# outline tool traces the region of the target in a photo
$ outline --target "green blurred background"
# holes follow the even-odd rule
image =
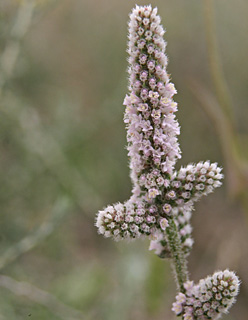
[[[148,250],[149,240],[117,243],[98,235],[94,223],[96,212],[106,205],[129,198],[131,189],[129,175],[122,102],[127,91],[126,52],[128,14],[136,3],[132,0],[119,1],[109,0],[66,0],[26,1],[0,0],[0,201],[1,205],[0,224],[0,320],[32,319],[97,320],[175,320],[171,310],[176,290],[169,262],[161,260]],[[197,204],[193,219],[195,245],[189,259],[191,278],[196,281],[217,270],[228,268],[236,270],[242,281],[241,291],[237,302],[225,320],[248,320],[248,252],[247,169],[248,113],[247,109],[248,91],[248,40],[248,4],[247,0],[215,0],[213,4],[216,26],[214,34],[217,38],[220,58],[232,103],[229,131],[236,143],[231,149],[227,147],[229,137],[215,118],[219,108],[209,65],[204,8],[207,0],[150,0],[152,6],[158,6],[163,25],[167,30],[169,65],[168,70],[178,91],[175,99],[179,104],[178,118],[181,126],[180,142],[183,156],[176,166],[208,159],[222,165],[227,178],[223,187]],[[209,116],[207,103],[215,108]],[[138,0],[137,4],[148,4]]]

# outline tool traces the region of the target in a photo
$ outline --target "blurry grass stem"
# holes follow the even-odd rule
[[[35,1],[29,0],[25,0],[20,2],[15,22],[10,33],[10,39],[7,44],[0,58],[0,66],[1,70],[0,75],[0,96],[2,93],[3,87],[7,81],[13,74],[14,69],[18,58],[21,46],[21,42],[31,24],[32,19],[35,5]]]
[[[38,288],[26,282],[19,282],[8,276],[0,275],[0,287],[6,288],[13,293],[18,296],[24,296],[32,301],[44,306],[61,319],[64,320],[77,320],[88,319],[88,317],[85,317],[82,312],[64,304],[52,294]]]
[[[18,296],[24,296],[32,301],[44,306],[60,318],[64,320],[75,320],[86,319],[81,312],[70,307],[58,300],[55,296],[28,283],[24,282],[19,282],[5,275],[0,275],[0,287],[3,287],[9,290]],[[47,237],[52,233],[58,224],[69,210],[70,210],[71,204],[69,200],[65,198],[59,200],[56,202],[52,211],[50,219],[42,223],[38,229],[20,241],[15,245],[7,250],[0,258],[0,269],[2,269],[14,261],[23,254],[27,252],[43,241]]]
[[[216,29],[214,15],[214,5],[213,0],[204,0],[205,22],[205,28],[207,44],[208,56],[209,63],[211,75],[214,86],[219,104],[226,116],[229,120],[233,126],[234,119],[232,109],[232,103],[227,84],[225,79],[220,57],[219,56],[217,40],[216,33]]]
[[[52,233],[58,224],[63,218],[70,209],[71,204],[68,200],[64,198],[57,201],[51,211],[50,216],[48,220],[43,222],[38,229],[20,241],[16,244],[9,248],[1,255],[0,260],[0,270],[2,269],[14,261],[23,254],[27,252],[33,248],[40,243]]]
[[[86,214],[91,212],[92,208],[92,199],[94,199],[94,205],[99,206],[103,204],[103,201],[94,189],[87,183],[84,180],[81,173],[76,168],[71,166],[62,148],[57,140],[49,132],[42,127],[39,116],[35,109],[31,107],[25,106],[25,108],[20,108],[14,97],[10,94],[7,105],[12,107],[2,109],[6,114],[17,122],[16,124],[21,130],[23,134],[23,141],[25,146],[30,154],[36,154],[42,162],[45,168],[47,168],[56,179],[61,186],[73,200],[80,209]]]
[[[217,100],[205,86],[198,81],[191,79],[190,82],[191,86],[191,90],[198,100],[206,113],[214,125],[216,131],[220,141],[221,150],[223,154],[225,161],[225,170],[228,182],[227,185],[229,196],[233,199],[238,198],[242,193],[246,192],[248,184],[248,169],[247,162],[242,159],[240,155],[240,148],[236,131],[233,129],[232,125],[221,109]]]
[[[232,111],[232,104],[228,88],[221,65],[221,60],[219,56],[214,18],[214,5],[213,0],[204,0],[205,24],[209,63],[212,80],[216,91],[217,100],[202,86],[199,83],[193,82],[193,89],[209,117],[212,121],[219,136],[223,154],[226,162],[228,182],[228,191],[231,198],[240,200],[245,211],[248,215],[248,197],[246,193],[248,186],[248,164],[247,159],[244,158],[239,135],[235,127],[235,122],[234,115]]]

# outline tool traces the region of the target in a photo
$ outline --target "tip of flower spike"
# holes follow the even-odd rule
[[[180,150],[177,138],[180,132],[178,123],[175,118],[174,114],[177,110],[177,105],[173,100],[176,90],[174,86],[170,81],[166,69],[168,61],[167,57],[165,53],[166,43],[163,37],[165,31],[161,24],[161,20],[157,12],[157,8],[152,8],[151,5],[141,6],[137,5],[130,14],[128,43],[127,51],[129,55],[128,59],[129,65],[128,71],[129,75],[129,85],[130,95],[125,97],[124,104],[126,108],[124,119],[127,129],[128,147],[131,171],[135,173],[133,176],[137,176],[148,167],[154,167],[159,168],[159,171],[169,173],[173,171],[176,160],[180,158]],[[159,192],[161,178],[156,184],[158,188],[144,187],[147,191],[148,201],[153,199],[158,196]]]

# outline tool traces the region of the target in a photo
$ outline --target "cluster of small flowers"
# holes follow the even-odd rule
[[[135,203],[129,200],[123,204],[118,203],[108,207],[98,213],[96,223],[99,233],[104,235],[106,237],[112,237],[116,241],[124,239],[132,239],[140,237],[143,235],[149,236],[154,234],[157,232],[163,232],[168,225],[167,219],[158,215],[158,209],[156,206],[140,200]]]
[[[217,163],[211,163],[208,161],[204,162],[200,162],[195,165],[190,163],[186,168],[182,168],[177,172],[172,175],[169,187],[165,191],[163,198],[167,201],[168,205],[174,206],[172,205],[184,206],[185,204],[192,205],[196,201],[198,201],[202,196],[213,192],[214,188],[220,187],[222,183],[220,180],[223,179],[223,174],[220,173],[222,169],[217,166]]]
[[[119,203],[109,206],[97,214],[96,225],[100,234],[118,241],[122,239],[133,239],[145,236],[151,236],[150,250],[154,250],[157,255],[162,258],[173,256],[173,249],[170,226],[172,226],[178,234],[175,241],[178,245],[181,253],[185,256],[189,253],[193,245],[192,232],[190,221],[194,203],[204,195],[208,194],[221,185],[220,181],[223,177],[221,170],[216,163],[212,164],[208,161],[183,167],[178,171],[174,171],[175,162],[181,157],[177,137],[181,131],[174,114],[177,110],[177,105],[172,99],[177,90],[170,81],[166,71],[167,59],[165,52],[166,43],[163,39],[164,30],[160,24],[161,20],[157,13],[157,8],[153,9],[149,6],[136,6],[130,15],[128,51],[129,55],[129,95],[125,96],[124,105],[126,106],[124,120],[127,129],[128,153],[130,160],[131,177],[133,184],[132,197],[123,204]],[[184,320],[216,320],[232,306],[239,289],[239,280],[233,272],[226,270],[222,272],[217,272],[201,281],[196,285],[191,281],[185,282],[183,291],[178,294],[172,309],[178,316],[182,316]]]
[[[107,237],[113,236],[115,240],[127,238],[136,238],[144,234],[148,235],[153,234],[156,239],[150,244],[161,255],[168,253],[165,230],[168,223],[168,219],[173,213],[181,239],[184,252],[189,252],[192,247],[191,233],[192,229],[189,222],[185,217],[191,212],[193,203],[203,195],[207,194],[222,184],[218,181],[222,178],[221,170],[214,164],[200,162],[196,165],[189,165],[185,168],[181,168],[178,172],[174,172],[174,164],[180,156],[180,150],[177,138],[179,127],[174,114],[177,109],[176,105],[172,98],[175,92],[175,88],[169,81],[166,71],[167,59],[164,53],[166,45],[163,39],[163,31],[156,8],[152,10],[151,6],[137,7],[130,14],[129,31],[129,46],[128,51],[130,55],[129,63],[130,83],[130,95],[125,98],[126,111],[124,120],[127,125],[128,154],[130,158],[131,177],[134,184],[132,196],[126,203],[109,206],[98,214],[97,225],[99,232]],[[128,214],[129,207],[133,208],[132,215]],[[155,207],[156,211],[151,210],[149,206]],[[144,215],[140,214],[140,206]],[[130,219],[130,215],[132,221],[125,221]]]
[[[154,250],[157,255],[161,257],[169,257],[170,255],[167,243],[165,230],[168,225],[168,217],[173,217],[178,229],[184,253],[188,254],[192,248],[193,240],[191,237],[192,228],[190,222],[191,213],[193,209],[193,203],[198,200],[201,196],[206,195],[221,185],[220,181],[223,177],[221,170],[216,163],[207,162],[200,162],[195,165],[190,164],[186,168],[182,168],[167,179],[168,187],[163,186],[159,199],[163,205],[156,205],[151,201],[146,201],[144,197],[137,198],[132,196],[125,204],[117,204],[108,207],[98,213],[96,226],[98,227],[99,233],[107,237],[112,237],[117,241],[122,239],[137,238],[143,235],[153,235],[150,246],[150,250]],[[157,194],[157,188],[152,188],[147,191],[150,198],[155,198]],[[156,175],[158,170],[154,169],[152,174]]]
[[[192,212],[190,207],[185,206],[183,207],[176,207],[172,209],[171,213],[175,222],[177,226],[182,246],[182,249],[186,256],[187,256],[192,248],[194,242],[191,236],[192,231],[192,227],[190,221],[191,216]],[[169,247],[167,241],[166,233],[156,233],[152,240],[150,241],[150,245],[149,250],[155,250],[155,254],[157,254],[161,258],[167,258],[171,257]]]
[[[175,214],[176,217],[175,222],[177,226],[179,235],[181,240],[182,248],[184,252],[187,256],[192,248],[194,241],[191,236],[193,228],[192,227],[190,221],[192,214],[192,208],[185,206],[184,207],[180,207],[173,209],[176,211]]]
[[[226,314],[235,301],[239,290],[240,281],[234,272],[227,270],[223,271],[215,272],[213,275],[201,280],[197,285],[194,285],[193,281],[189,281],[184,284],[185,289],[185,293],[179,293],[176,298],[176,302],[174,302],[172,310],[179,316],[183,316],[183,320],[205,320],[209,319],[216,320],[220,318],[222,314]]]
[[[176,91],[174,85],[169,82],[169,78],[166,71],[167,59],[165,52],[166,43],[163,38],[164,30],[160,24],[161,20],[157,13],[157,8],[153,9],[149,6],[137,6],[130,14],[128,51],[129,55],[130,95],[125,97],[124,104],[126,107],[124,119],[127,129],[128,153],[130,160],[131,177],[133,181],[134,185],[142,186],[145,192],[153,187],[158,191],[149,193],[148,198],[153,199],[160,193],[159,189],[167,184],[161,173],[167,173],[171,174],[176,161],[180,156],[180,148],[177,140],[177,136],[180,132],[179,126],[174,114],[177,110],[177,105],[172,98]]]

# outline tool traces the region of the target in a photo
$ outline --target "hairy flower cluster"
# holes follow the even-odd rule
[[[197,165],[189,164],[186,168],[182,167],[179,171],[175,171],[168,182],[168,187],[164,189],[158,199],[163,203],[161,211],[166,217],[172,215],[176,224],[184,253],[187,255],[192,248],[194,242],[191,236],[192,230],[190,220],[194,202],[198,201],[202,196],[210,193],[217,187],[221,185],[220,179],[224,178],[222,173],[221,175],[221,168],[218,167],[216,163],[211,163],[208,161],[204,162],[199,162]],[[162,258],[170,257],[170,250],[169,250],[166,238],[166,234],[159,234],[159,236],[151,241],[149,250],[155,250],[155,253]]]
[[[221,170],[216,163],[207,162],[200,162],[195,165],[191,164],[186,167],[174,172],[170,177],[167,188],[164,185],[160,195],[156,195],[156,188],[151,188],[148,190],[150,198],[156,198],[156,201],[145,201],[144,196],[139,198],[133,197],[123,204],[119,203],[108,207],[98,213],[96,225],[100,233],[107,237],[112,237],[116,240],[137,238],[143,235],[152,235],[153,239],[150,244],[150,250],[155,250],[155,253],[161,257],[170,257],[170,251],[167,244],[167,237],[164,231],[168,225],[168,218],[173,217],[177,227],[184,253],[188,254],[192,248],[194,242],[191,236],[192,230],[190,220],[194,202],[198,200],[204,195],[208,194],[221,185],[220,181],[223,177]]]
[[[124,120],[127,130],[128,154],[130,161],[131,178],[133,183],[132,196],[127,202],[110,205],[97,213],[96,224],[99,233],[107,237],[111,237],[117,241],[124,239],[133,239],[145,236],[150,236],[150,250],[154,250],[157,255],[162,258],[171,258],[175,266],[175,273],[178,286],[182,292],[178,294],[172,309],[178,316],[182,316],[184,320],[216,320],[232,306],[239,289],[239,281],[235,274],[227,269],[223,272],[217,272],[196,284],[191,281],[185,282],[188,278],[185,258],[189,253],[193,245],[192,228],[190,221],[195,202],[221,185],[222,173],[216,163],[201,162],[183,167],[176,171],[174,167],[181,154],[177,138],[180,132],[179,126],[174,114],[177,110],[177,104],[172,100],[176,90],[170,80],[166,70],[167,60],[165,53],[166,43],[163,38],[164,30],[160,23],[161,19],[157,14],[157,8],[153,9],[149,6],[136,6],[130,15],[128,48],[129,58],[129,93],[124,99],[125,111]]]
[[[190,222],[190,219],[192,215],[192,208],[185,206],[183,207],[176,207],[172,209],[171,214],[172,214],[177,227],[182,246],[182,249],[186,256],[188,255],[193,245],[194,241],[191,236],[192,230],[193,229]],[[161,258],[171,258],[171,253],[169,247],[166,233],[161,233],[157,232],[154,236],[152,240],[150,241],[150,245],[149,250],[154,250],[155,254],[156,254]]]
[[[171,206],[175,205],[179,205],[192,204],[200,199],[204,195],[211,193],[214,189],[220,186],[221,184],[220,180],[223,178],[223,174],[221,174],[221,168],[218,167],[216,163],[212,163],[212,164],[208,161],[204,162],[200,162],[195,165],[190,163],[186,168],[182,167],[178,172],[174,172],[170,180],[170,184],[163,194],[163,197]]]
[[[137,6],[130,15],[128,51],[129,55],[129,65],[130,84],[129,86],[130,94],[125,97],[124,104],[126,107],[124,119],[127,129],[128,153],[130,160],[131,177],[135,186],[135,192],[139,195],[141,186],[142,191],[147,192],[148,198],[153,198],[161,193],[161,188],[167,186],[166,178],[166,174],[171,174],[176,161],[180,156],[180,148],[177,140],[177,136],[180,132],[179,126],[174,114],[177,110],[177,105],[173,100],[173,96],[176,92],[174,85],[169,81],[169,77],[166,71],[167,62],[167,58],[165,54],[166,43],[163,38],[164,32],[163,28],[160,24],[161,20],[157,13],[157,8],[153,9],[149,6]]]
[[[224,271],[215,272],[213,275],[201,280],[197,285],[194,285],[193,281],[189,281],[184,284],[185,293],[180,292],[176,297],[176,302],[174,302],[172,310],[179,316],[183,316],[183,320],[205,320],[209,319],[214,320],[220,319],[222,315],[228,312],[228,311],[235,301],[239,290],[240,281],[233,271],[226,270]]]
[[[107,237],[112,237],[116,240],[135,238],[145,235],[152,235],[153,239],[151,243],[150,249],[155,249],[159,256],[170,257],[165,230],[168,225],[168,218],[173,217],[177,226],[184,252],[188,253],[192,247],[193,243],[191,236],[192,228],[189,221],[194,202],[198,200],[201,196],[206,195],[222,184],[220,180],[223,176],[220,168],[208,161],[190,165],[175,172],[174,166],[180,155],[180,150],[177,138],[179,131],[179,126],[174,114],[177,109],[177,105],[173,100],[173,96],[176,92],[174,85],[170,82],[166,71],[167,59],[165,52],[166,43],[163,39],[164,30],[160,24],[160,18],[157,14],[157,8],[153,9],[149,6],[137,6],[130,15],[128,51],[129,55],[130,94],[123,100],[126,106],[124,120],[127,129],[128,153],[130,161],[131,176],[134,186],[131,198],[123,204],[116,204],[108,207],[98,213],[96,225],[100,233]]]
[[[146,203],[142,201],[138,201],[135,203],[129,200],[123,204],[119,203],[108,207],[98,213],[96,225],[98,227],[99,233],[104,235],[106,237],[113,237],[117,241],[123,239],[133,239],[139,237],[143,235],[149,235],[153,233],[156,229],[160,227],[161,220],[158,215],[158,211],[156,206]]]

